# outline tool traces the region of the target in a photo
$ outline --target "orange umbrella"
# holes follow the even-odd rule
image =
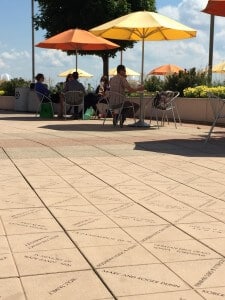
[[[78,50],[89,51],[108,50],[120,47],[120,46],[112,42],[101,37],[98,37],[88,31],[80,29],[70,29],[49,38],[35,45],[37,47],[62,50],[69,51],[76,50],[76,55]],[[76,69],[77,67],[77,54],[76,56]]]
[[[150,75],[167,75],[175,73],[179,73],[179,71],[184,71],[184,69],[178,66],[171,64],[165,64],[167,65],[163,65],[152,70],[147,74]]]
[[[225,16],[225,0],[209,0],[207,5],[205,9],[203,10],[202,11],[206,13],[218,16]]]

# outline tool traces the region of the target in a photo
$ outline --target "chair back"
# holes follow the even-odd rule
[[[108,101],[109,107],[112,109],[121,108],[125,100],[126,95],[117,92],[111,91],[107,91],[106,93],[106,97]]]
[[[224,108],[225,100],[220,98],[220,97],[212,93],[208,93],[208,97],[210,101],[211,108],[212,110],[213,118],[223,118],[225,117],[225,113]]]
[[[84,99],[84,95],[82,91],[67,91],[64,95],[65,99],[65,103],[68,105],[73,106],[78,106],[82,104],[83,104]]]

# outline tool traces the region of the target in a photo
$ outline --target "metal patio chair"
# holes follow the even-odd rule
[[[72,108],[77,107],[79,112],[79,109],[81,109],[82,113],[82,119],[84,119],[84,93],[81,91],[68,91],[63,94],[64,96],[64,116],[66,120],[67,118],[67,113],[68,107]]]
[[[205,144],[208,142],[211,137],[211,135],[219,119],[225,118],[225,99],[223,99],[216,95],[212,93],[208,93],[208,97],[212,111],[213,115],[213,122],[211,126],[207,136],[205,140]]]

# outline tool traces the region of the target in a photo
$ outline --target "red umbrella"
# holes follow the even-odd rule
[[[225,0],[209,0],[207,5],[205,9],[203,10],[202,11],[206,13],[218,16],[225,16]]]

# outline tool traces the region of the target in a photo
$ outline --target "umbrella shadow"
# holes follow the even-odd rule
[[[190,157],[225,157],[225,137],[221,137],[211,139],[208,143],[205,143],[205,136],[201,138],[189,139],[170,139],[155,141],[147,141],[135,142],[134,150],[139,150],[159,153]]]
[[[79,123],[70,124],[72,123],[68,124],[63,123],[61,124],[51,124],[38,127],[48,129],[62,131],[91,131],[108,132],[112,131],[115,132],[128,131],[147,130],[151,129],[148,127],[144,128],[140,127],[136,127],[128,126],[126,125],[121,128],[119,126],[115,127],[111,124],[104,124],[106,125],[89,123],[85,124],[77,124]]]

